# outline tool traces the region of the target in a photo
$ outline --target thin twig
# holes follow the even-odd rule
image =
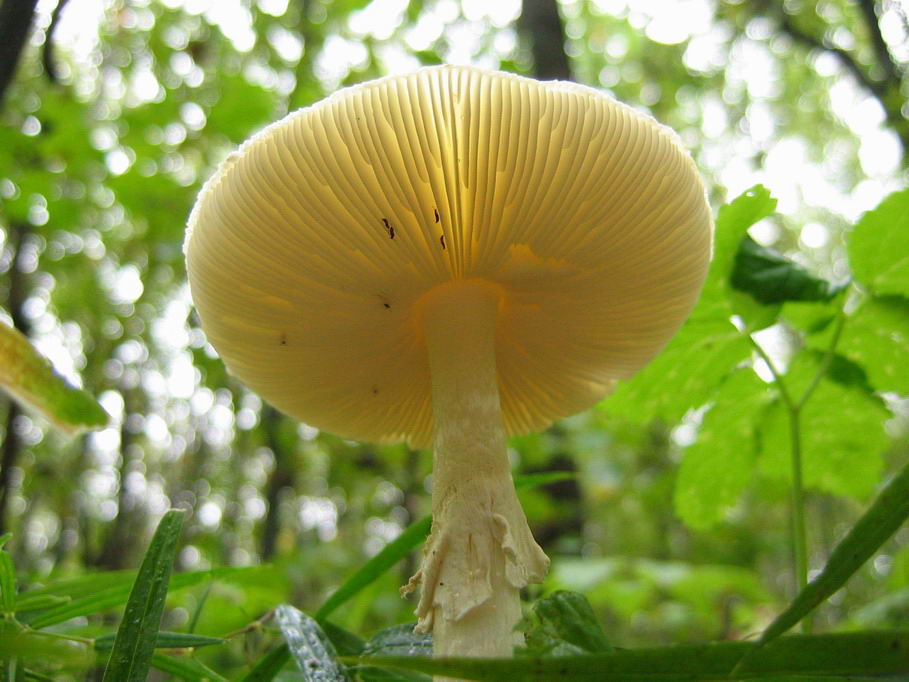
[[[870,38],[878,61],[885,73],[887,80],[897,84],[901,82],[904,70],[896,63],[882,34],[874,0],[860,0],[859,5],[861,9]]]
[[[54,47],[53,36],[59,22],[62,11],[70,0],[59,0],[52,13],[50,23],[46,33],[43,51],[42,52],[42,63],[44,67],[45,73],[49,81],[56,84],[59,80],[59,75],[53,58],[54,54]]]

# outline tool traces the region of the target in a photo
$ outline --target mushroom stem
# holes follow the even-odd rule
[[[498,386],[495,351],[496,319],[503,293],[498,286],[478,280],[463,280],[439,286],[426,295],[423,304],[423,321],[431,370],[434,443],[432,491],[433,529],[424,549],[422,567],[404,590],[408,591],[423,583],[417,612],[419,632],[433,631],[435,656],[509,657],[523,638],[513,629],[521,617],[519,590],[530,582],[540,582],[545,575],[549,561],[532,537],[515,491],[508,462]]]

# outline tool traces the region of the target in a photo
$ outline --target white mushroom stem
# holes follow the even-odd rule
[[[433,631],[434,656],[508,657],[523,638],[513,630],[521,616],[519,590],[530,582],[540,582],[550,562],[533,538],[515,492],[508,462],[496,371],[495,343],[497,312],[501,297],[500,287],[478,280],[465,280],[437,287],[424,298],[423,321],[431,369],[434,440],[432,491],[433,527],[425,548],[422,566],[404,590],[409,591],[422,582],[421,598],[417,610],[419,632]]]

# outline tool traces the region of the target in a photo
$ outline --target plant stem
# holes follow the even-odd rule
[[[792,514],[792,528],[794,563],[793,570],[798,592],[807,585],[808,569],[807,535],[805,517],[805,499],[803,477],[800,412],[804,399],[796,403],[793,399],[779,371],[767,353],[750,334],[748,337],[754,349],[767,366],[772,376],[786,411],[789,424],[790,455],[792,482],[791,494]],[[807,633],[811,631],[812,626],[810,617],[802,621],[802,630]]]
[[[431,374],[434,428],[433,527],[425,548],[422,567],[404,590],[422,582],[421,598],[417,610],[419,631],[433,631],[435,656],[468,656],[499,657],[510,656],[522,637],[513,630],[521,615],[519,590],[528,583],[541,581],[549,561],[534,541],[516,495],[509,468],[496,373],[495,344],[497,312],[503,294],[497,286],[477,280],[465,280],[437,287],[421,302]]]

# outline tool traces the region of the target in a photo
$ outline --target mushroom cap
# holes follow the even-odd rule
[[[453,280],[478,279],[496,285],[500,292],[496,332],[496,362],[504,425],[509,435],[539,429],[595,403],[657,354],[686,318],[700,291],[711,255],[712,222],[702,182],[693,161],[669,128],[594,89],[563,82],[540,82],[510,74],[443,65],[348,87],[263,129],[228,157],[204,187],[191,214],[185,248],[191,291],[204,331],[232,373],[278,408],[311,425],[347,438],[376,442],[408,441],[414,448],[430,445],[432,432],[431,385],[424,331],[419,320],[420,299],[435,287]]]

